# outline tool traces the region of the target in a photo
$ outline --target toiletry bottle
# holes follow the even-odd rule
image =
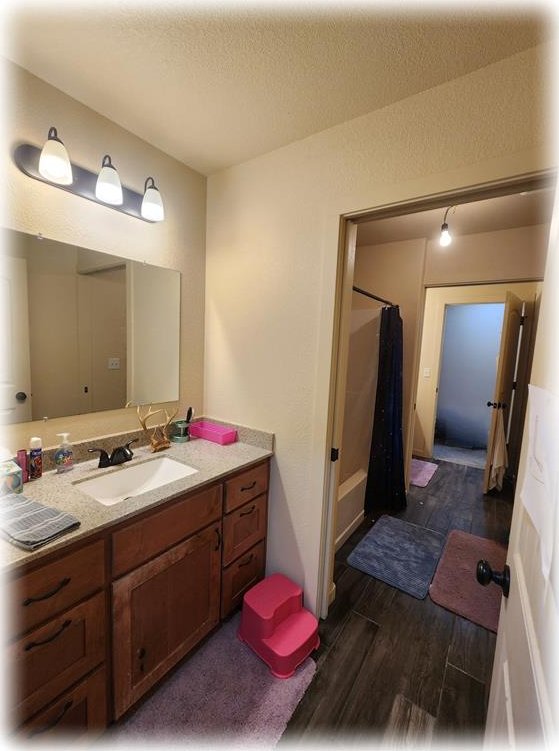
[[[40,437],[32,437],[30,440],[29,463],[29,479],[31,480],[40,478],[42,475],[42,442]]]
[[[62,433],[56,435],[62,439],[59,447],[54,454],[54,462],[58,473],[66,472],[73,468],[73,451],[68,439],[69,437],[69,433]]]
[[[27,452],[24,448],[17,451],[16,460],[22,470],[22,482],[25,483],[29,480],[28,472],[28,459]]]

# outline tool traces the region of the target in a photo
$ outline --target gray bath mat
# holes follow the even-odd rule
[[[425,599],[445,541],[445,536],[439,533],[384,514],[375,524],[348,557],[347,561],[351,566],[364,572],[419,599]]]

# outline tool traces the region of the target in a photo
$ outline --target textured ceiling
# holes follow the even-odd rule
[[[178,2],[73,3],[55,2],[49,5],[30,1],[12,2],[7,19],[3,54],[29,71],[194,169],[205,174],[230,166],[435,86],[545,41],[550,25],[540,3],[531,12],[514,5],[498,14],[441,4],[427,14],[419,3],[401,2],[399,14],[391,3],[326,4],[307,2],[257,5]]]

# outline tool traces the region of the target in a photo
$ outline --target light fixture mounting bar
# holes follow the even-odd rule
[[[122,186],[123,198],[122,205],[113,205],[100,201],[95,194],[95,189],[98,175],[84,168],[77,166],[72,162],[73,183],[69,185],[63,185],[51,182],[41,175],[38,168],[41,149],[30,144],[24,143],[17,146],[14,152],[14,162],[23,173],[46,184],[82,197],[103,206],[129,215],[146,222],[154,224],[154,222],[141,216],[141,206],[144,195]]]

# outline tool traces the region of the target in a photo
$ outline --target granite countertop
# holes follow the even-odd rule
[[[272,447],[273,437],[268,441],[256,441],[257,445],[238,441],[224,446],[202,439],[194,439],[185,443],[172,443],[170,448],[155,454],[147,447],[135,448],[133,459],[120,467],[129,467],[151,458],[166,456],[189,465],[199,471],[194,474],[138,496],[124,500],[112,506],[105,506],[79,490],[79,481],[92,478],[112,471],[123,471],[119,468],[98,469],[98,459],[78,463],[70,472],[59,474],[54,471],[44,473],[40,479],[25,483],[23,492],[26,497],[72,514],[80,520],[81,524],[79,528],[32,552],[27,552],[4,540],[0,540],[0,552],[3,570],[7,572],[17,565],[36,560],[55,550],[60,550],[79,539],[83,539],[103,529],[132,517],[148,509],[153,509],[186,492],[217,480],[228,474],[244,468],[273,455]]]

